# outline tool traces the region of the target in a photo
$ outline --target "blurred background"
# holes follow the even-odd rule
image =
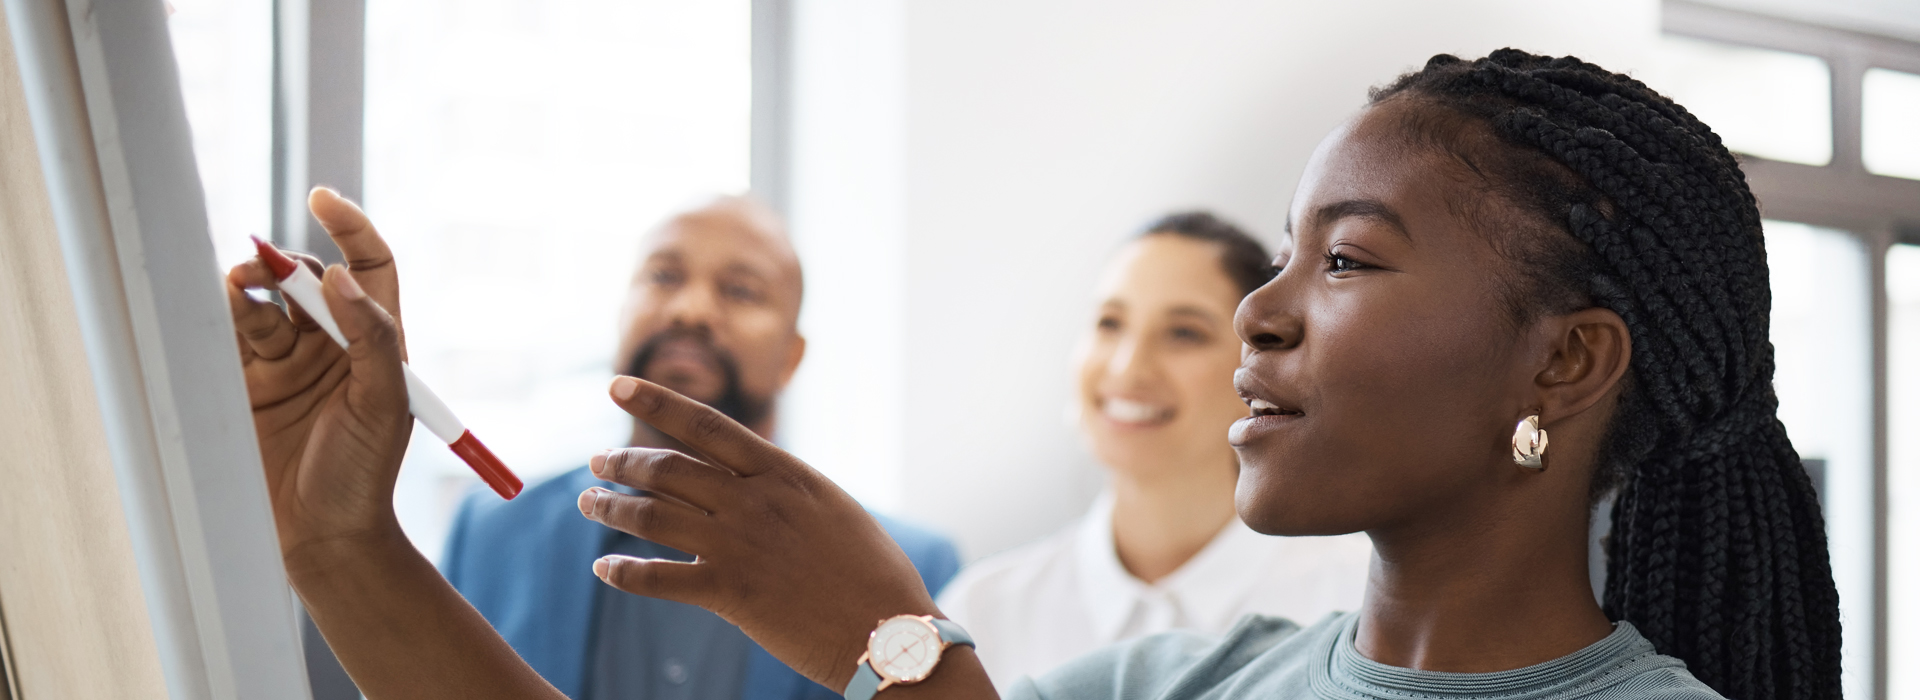
[[[625,441],[628,419],[607,402],[617,312],[644,231],[671,211],[711,193],[751,191],[787,215],[809,280],[802,324],[810,351],[783,402],[779,441],[873,507],[947,531],[973,559],[1052,532],[1083,513],[1101,478],[1068,421],[1070,347],[1089,319],[1089,290],[1110,249],[1156,213],[1207,207],[1275,241],[1304,161],[1324,133],[1361,105],[1367,90],[1443,51],[1473,57],[1503,46],[1575,55],[1637,76],[1694,111],[1741,154],[1768,220],[1781,417],[1822,485],[1845,620],[1848,697],[1920,697],[1920,671],[1891,662],[1920,652],[1920,407],[1920,4],[1909,0],[1374,0],[1342,2],[1011,0],[174,0],[171,24],[217,249],[228,266],[250,255],[246,234],[265,234],[292,248],[329,252],[303,211],[307,187],[328,184],[363,202],[399,256],[413,365],[529,483]],[[480,482],[430,435],[406,460],[397,505],[408,532],[430,557],[440,553],[454,506]]]

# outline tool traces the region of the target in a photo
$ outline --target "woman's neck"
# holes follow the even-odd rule
[[[1167,470],[1146,476],[1113,472],[1114,507],[1111,524],[1117,557],[1127,571],[1140,580],[1152,584],[1177,570],[1203,549],[1235,518],[1234,491],[1235,471],[1230,467],[1213,470]]]
[[[1566,656],[1605,637],[1613,628],[1594,598],[1588,576],[1586,516],[1581,502],[1549,504],[1566,498],[1534,493],[1537,497],[1463,513],[1450,525],[1418,533],[1372,532],[1377,554],[1355,644],[1365,657],[1393,666],[1447,672],[1489,672],[1516,669]]]

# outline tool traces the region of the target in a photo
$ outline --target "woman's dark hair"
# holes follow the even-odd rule
[[[1171,213],[1161,216],[1142,229],[1138,237],[1143,238],[1155,235],[1174,235],[1193,240],[1219,244],[1222,268],[1239,288],[1243,297],[1262,286],[1274,277],[1273,257],[1260,242],[1237,226],[1209,212],[1196,210]]]
[[[1661,652],[1682,659],[1696,677],[1724,695],[1748,700],[1840,698],[1840,626],[1823,521],[1815,490],[1776,415],[1773,348],[1768,338],[1771,295],[1759,210],[1737,162],[1713,132],[1683,108],[1637,81],[1571,57],[1551,58],[1505,48],[1472,62],[1444,54],[1370,94],[1372,104],[1406,99],[1433,105],[1406,119],[1408,137],[1440,148],[1476,175],[1484,196],[1460,209],[1517,267],[1509,286],[1514,313],[1523,318],[1596,306],[1614,310],[1626,323],[1634,346],[1628,379],[1595,470],[1595,493],[1616,492],[1604,604],[1610,618],[1631,621]]]

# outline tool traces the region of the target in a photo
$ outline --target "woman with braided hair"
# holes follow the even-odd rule
[[[1242,301],[1234,325],[1246,348],[1234,383],[1251,410],[1228,433],[1241,465],[1235,507],[1246,525],[1268,535],[1308,536],[1366,531],[1376,547],[1364,605],[1306,626],[1250,615],[1222,639],[1169,633],[1113,646],[1008,688],[1019,699],[1374,698],[1837,699],[1840,629],[1818,502],[1775,413],[1767,267],[1757,208],[1736,162],[1706,125],[1639,82],[1580,61],[1504,50],[1471,62],[1444,55],[1372,94],[1369,105],[1323,140],[1298,185],[1275,277]],[[617,589],[701,605],[728,619],[801,673],[856,700],[992,699],[996,693],[961,629],[945,621],[905,556],[859,505],[817,472],[712,410],[641,380],[619,377],[610,390],[617,405],[689,446],[688,453],[630,448],[593,457],[594,474],[641,490],[637,497],[595,487],[579,498],[584,516],[698,556],[694,563],[607,557],[591,563],[594,574]],[[409,431],[391,257],[357,208],[316,199],[315,212],[351,259],[381,261],[362,270],[329,269],[326,293],[351,347],[344,354],[316,332],[238,291],[271,279],[252,261],[230,275],[242,343],[258,346],[245,367],[256,406],[309,406],[293,424],[257,420],[289,579],[368,698],[558,698],[412,548],[393,519],[389,495]],[[1587,573],[1587,533],[1595,501],[1617,495],[1604,601],[1595,601]]]

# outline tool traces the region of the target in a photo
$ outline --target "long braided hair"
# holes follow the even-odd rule
[[[1507,48],[1470,62],[1445,54],[1370,94],[1372,104],[1395,98],[1425,101],[1456,121],[1490,128],[1502,147],[1468,152],[1459,128],[1409,126],[1474,169],[1490,196],[1522,214],[1480,223],[1515,266],[1510,306],[1521,318],[1597,306],[1619,313],[1631,333],[1633,352],[1627,382],[1595,470],[1593,492],[1616,494],[1604,604],[1610,618],[1630,621],[1664,653],[1684,660],[1696,677],[1726,696],[1752,700],[1840,698],[1840,627],[1822,515],[1815,490],[1776,415],[1773,349],[1768,337],[1771,294],[1758,206],[1735,159],[1714,133],[1686,110],[1638,81],[1571,57],[1552,58]]]

